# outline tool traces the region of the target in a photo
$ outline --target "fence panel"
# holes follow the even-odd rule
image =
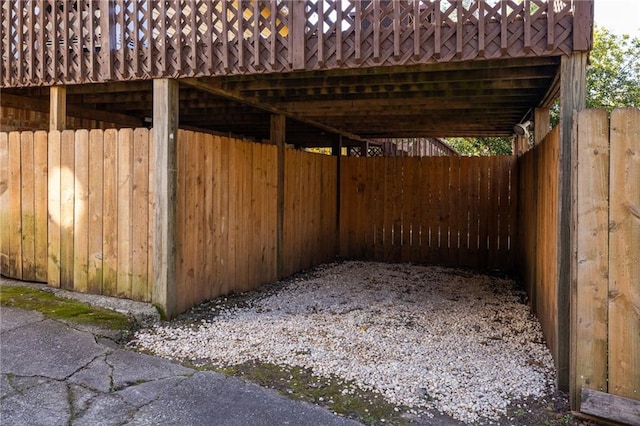
[[[545,339],[554,358],[557,359],[557,287],[558,283],[557,268],[557,246],[558,166],[559,128],[555,127],[541,142],[518,159],[519,213],[519,236],[518,263],[521,275],[525,282],[531,305],[540,321]]]
[[[335,157],[292,150],[285,150],[285,193],[284,218],[284,274],[289,275],[335,258],[336,246],[336,174],[337,166]]]
[[[179,300],[178,307],[180,312],[202,301],[224,294],[249,290],[277,279],[276,260],[276,183],[275,179],[276,146],[258,144],[207,134],[180,130],[178,137],[178,197],[177,214],[178,259],[177,275]]]
[[[510,270],[514,267],[515,234],[516,194],[511,188],[515,183],[516,162],[512,157],[478,158],[429,157],[363,158],[349,157],[341,159],[341,179],[340,254],[345,257],[386,261],[414,262]]]
[[[640,109],[622,109],[611,112],[611,141],[609,243],[609,295],[609,392],[624,397],[640,400],[640,137]]]
[[[585,413],[624,423],[635,424],[640,418],[640,287],[640,162],[640,109],[614,109],[609,118],[604,110],[584,110],[577,117],[578,139],[578,180],[576,189],[577,209],[577,247],[575,292],[572,324],[572,369],[572,406]]]

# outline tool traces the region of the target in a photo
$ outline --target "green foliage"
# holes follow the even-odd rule
[[[603,108],[608,111],[620,107],[640,107],[640,37],[633,38],[628,35],[617,36],[604,27],[596,27],[594,31],[593,48],[590,54],[590,65],[587,70],[587,97],[586,102],[587,108]]]
[[[479,137],[477,138],[447,138],[447,144],[463,155],[472,156],[505,155],[511,155],[512,151],[512,137]]]

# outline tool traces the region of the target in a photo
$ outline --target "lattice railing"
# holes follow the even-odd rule
[[[12,87],[168,77],[188,77],[399,65],[507,57],[552,56],[590,48],[593,0],[488,0],[471,2],[467,8],[461,0],[133,0],[3,0],[0,4],[0,87]]]

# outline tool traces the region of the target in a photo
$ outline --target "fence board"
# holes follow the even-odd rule
[[[119,135],[117,130],[113,129],[109,129],[104,132],[103,138],[103,207],[102,230],[102,263],[103,267],[102,276],[103,280],[102,285],[102,294],[110,296],[115,296],[118,292],[117,286],[118,272],[118,175],[118,139]]]
[[[48,157],[47,161],[48,179],[48,199],[47,208],[49,217],[47,235],[48,244],[47,251],[47,277],[48,285],[54,287],[60,287],[61,271],[61,207],[61,133],[58,131],[53,131],[48,134]]]
[[[20,194],[21,216],[21,224],[20,235],[22,239],[22,279],[29,281],[35,281],[35,220],[34,189],[34,144],[32,132],[22,132],[20,135]]]
[[[611,145],[610,202],[609,276],[609,393],[628,398],[639,399],[640,391],[640,289],[640,261],[640,187],[640,109],[621,109],[611,112]]]
[[[9,133],[9,183],[8,187],[9,199],[9,207],[10,217],[8,225],[9,229],[9,265],[8,272],[9,276],[22,280],[22,242],[21,229],[22,225],[21,204],[21,146],[20,133],[16,132]]]
[[[8,133],[0,132],[0,224],[3,224],[0,227],[0,274],[7,274],[9,270],[9,234],[10,213],[9,194],[9,148]]]
[[[578,139],[581,145],[578,151],[577,214],[578,228],[582,231],[577,234],[577,257],[576,280],[578,287],[574,301],[575,321],[581,325],[575,329],[574,368],[575,389],[580,389],[585,386],[601,391],[607,391],[607,307],[609,263],[608,207],[609,177],[609,151],[608,118],[605,110],[587,110],[578,115]]]
[[[124,296],[131,294],[131,285],[132,281],[131,266],[131,241],[132,227],[131,222],[132,200],[132,171],[133,129],[124,129],[119,132],[118,138],[117,177],[117,253],[117,261],[118,265],[117,274],[117,295]]]
[[[46,132],[40,131],[35,133],[34,138],[34,194],[35,216],[35,281],[42,282],[47,282],[47,254],[48,244],[47,240],[48,236],[48,211],[47,207],[48,196],[47,192],[48,184],[48,161],[47,142],[48,136]]]
[[[61,227],[60,238],[60,287],[70,290],[73,289],[74,263],[74,226],[75,170],[75,132],[70,130],[64,130],[61,136],[60,183],[60,195],[61,199],[60,218]]]
[[[74,176],[75,180],[74,197],[74,221],[73,226],[74,230],[73,249],[73,289],[82,292],[86,292],[88,288],[88,244],[89,240],[88,227],[89,223],[88,214],[89,168],[89,135],[87,130],[78,130],[75,134],[75,165]]]
[[[132,280],[130,297],[136,300],[148,301],[147,297],[150,281],[148,277],[148,241],[149,175],[149,130],[141,128],[134,130],[132,151],[133,155],[131,201],[132,199],[131,220],[132,231],[131,236],[132,253],[131,268]]]
[[[104,218],[103,209],[103,192],[104,184],[103,180],[104,158],[104,132],[101,130],[92,130],[89,134],[89,149],[88,156],[89,172],[89,183],[88,188],[89,192],[88,201],[88,258],[87,281],[87,292],[94,294],[99,294],[102,292],[103,268],[103,222]]]

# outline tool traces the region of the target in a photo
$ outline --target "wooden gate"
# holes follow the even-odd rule
[[[572,382],[573,406],[583,413],[630,424],[640,424],[640,109],[620,109],[612,112],[610,119],[604,110],[585,110],[578,115],[577,197],[576,248],[572,318]]]

